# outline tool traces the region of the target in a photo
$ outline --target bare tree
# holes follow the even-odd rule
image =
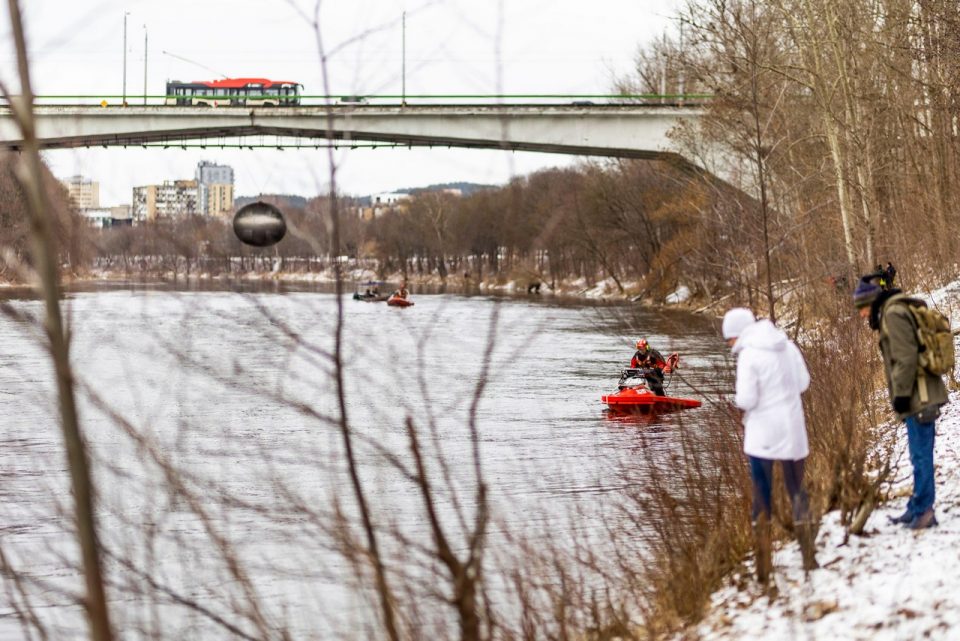
[[[59,270],[49,203],[42,181],[43,175],[33,115],[33,98],[26,42],[18,0],[9,0],[8,4],[20,79],[20,94],[14,98],[7,87],[2,88],[22,133],[23,155],[17,173],[27,197],[31,223],[31,254],[33,266],[39,278],[39,288],[45,304],[46,314],[44,323],[48,341],[48,348],[55,369],[64,445],[68,461],[75,507],[73,515],[76,523],[78,542],[81,548],[86,586],[85,605],[90,625],[91,637],[97,641],[108,641],[113,638],[102,569],[95,512],[95,490],[77,411],[70,360],[69,343],[60,308]]]

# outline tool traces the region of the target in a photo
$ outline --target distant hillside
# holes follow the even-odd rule
[[[467,196],[478,191],[496,188],[497,186],[493,185],[481,184],[466,182],[453,182],[449,183],[434,184],[424,187],[402,188],[396,189],[393,193],[399,193],[415,195],[426,192],[450,189],[455,189],[460,190],[462,196]],[[371,205],[373,198],[371,195],[357,197],[355,200],[357,205],[367,207]]]
[[[238,209],[248,204],[261,200],[283,207],[297,208],[301,209],[305,208],[308,201],[306,197],[290,194],[262,194],[258,196],[242,196],[235,198],[235,207]]]
[[[450,183],[435,184],[424,187],[397,189],[397,193],[404,193],[415,194],[423,192],[450,189],[457,189],[465,196],[469,195],[477,191],[495,188],[495,185],[480,184],[467,182],[452,182]]]
[[[467,182],[453,182],[449,183],[434,184],[423,187],[417,187],[396,189],[394,193],[401,193],[414,195],[425,192],[452,189],[459,190],[463,196],[467,196],[478,191],[496,188],[495,185],[480,184]],[[308,199],[302,196],[290,194],[263,194],[259,196],[240,196],[235,199],[235,206],[239,209],[247,204],[261,200],[267,201],[282,207],[305,208]],[[372,199],[370,195],[346,199],[360,206],[370,206]]]

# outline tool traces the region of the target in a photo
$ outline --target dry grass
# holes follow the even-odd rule
[[[728,574],[750,555],[753,541],[749,525],[750,482],[742,446],[739,418],[723,396],[714,399],[716,411],[708,423],[679,430],[674,449],[643,448],[644,460],[627,474],[632,477],[623,504],[624,513],[634,526],[611,535],[624,538],[639,538],[646,555],[635,560],[623,585],[640,586],[636,592],[643,623],[628,636],[654,639],[701,618],[710,596]],[[885,419],[876,366],[876,349],[870,332],[851,314],[842,319],[822,322],[800,340],[813,382],[804,399],[811,450],[806,480],[815,519],[828,510],[840,509],[851,533],[859,534],[890,477],[890,451],[881,446],[875,427]],[[793,531],[789,500],[778,477],[774,493],[774,536],[786,539]]]

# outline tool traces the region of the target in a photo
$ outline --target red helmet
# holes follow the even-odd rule
[[[636,341],[636,349],[646,351],[649,347],[647,339],[642,338]]]

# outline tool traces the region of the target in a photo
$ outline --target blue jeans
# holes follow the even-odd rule
[[[907,428],[908,448],[913,471],[914,484],[913,493],[907,504],[907,510],[913,516],[917,516],[933,507],[935,499],[934,460],[935,420],[928,423],[920,423],[915,416],[908,416],[904,421]]]
[[[765,513],[769,521],[772,510],[772,484],[774,460],[748,456],[753,490],[752,520],[756,521],[761,513]],[[793,509],[793,518],[795,522],[809,520],[809,504],[807,494],[803,487],[804,467],[805,459],[797,460],[780,460],[784,481]]]

